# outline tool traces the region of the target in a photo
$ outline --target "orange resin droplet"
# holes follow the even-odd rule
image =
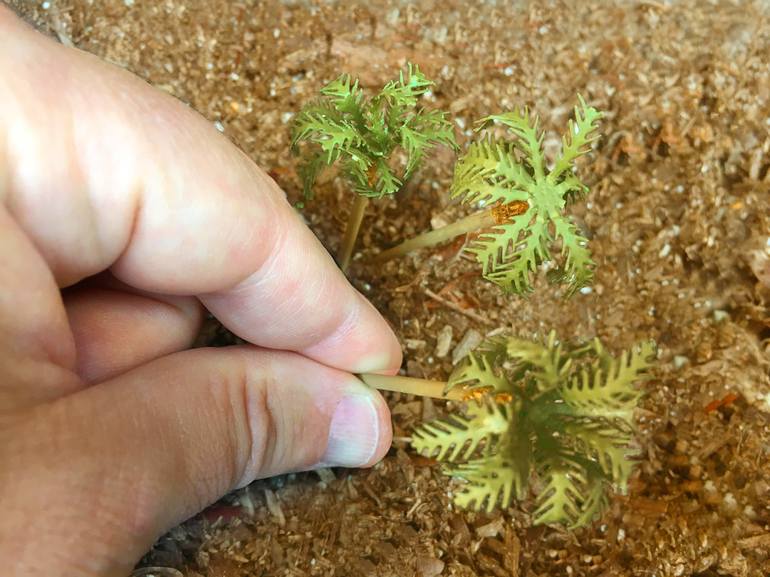
[[[523,214],[528,210],[529,206],[528,202],[524,201],[515,201],[508,204],[498,205],[492,209],[492,214],[496,224],[500,225],[506,223],[516,216]]]

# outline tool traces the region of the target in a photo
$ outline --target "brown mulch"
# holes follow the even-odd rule
[[[366,221],[350,279],[390,320],[405,344],[407,374],[443,379],[452,368],[452,354],[436,355],[437,335],[451,333],[452,349],[470,332],[510,331],[527,337],[554,329],[564,338],[600,336],[614,351],[650,337],[660,345],[660,363],[640,414],[642,459],[628,496],[616,498],[603,520],[575,533],[531,525],[526,501],[492,516],[458,511],[451,504],[452,485],[429,460],[415,455],[405,442],[414,426],[444,410],[440,402],[391,395],[396,442],[388,458],[372,470],[309,472],[255,483],[166,535],[144,561],[179,568],[186,577],[297,576],[516,576],[520,575],[757,576],[770,574],[770,311],[770,10],[764,2],[694,1],[466,3],[458,0],[339,2],[158,1],[16,0],[31,20],[61,39],[125,67],[196,108],[273,175],[294,202],[301,192],[288,149],[290,118],[322,85],[344,71],[359,74],[364,85],[376,89],[410,59],[437,81],[427,105],[452,110],[461,142],[468,142],[475,119],[519,105],[532,106],[549,132],[545,149],[553,155],[578,93],[606,113],[601,141],[580,172],[593,191],[571,211],[589,238],[598,269],[593,289],[564,301],[561,289],[539,282],[530,298],[509,298],[480,278],[476,264],[461,253],[463,240],[380,266],[366,264],[373,251],[466,213],[446,196],[454,157],[440,151],[396,198],[374,203]],[[343,181],[330,179],[303,211],[308,223],[330,249],[336,249],[351,198]]]

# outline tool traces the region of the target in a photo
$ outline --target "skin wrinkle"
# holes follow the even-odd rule
[[[58,286],[68,286],[107,267],[111,260],[110,252],[99,232],[96,207],[88,193],[88,186],[85,176],[89,169],[84,163],[75,136],[75,126],[76,108],[65,98],[58,103],[65,111],[55,116],[58,123],[56,132],[60,135],[57,141],[67,154],[59,157],[60,163],[59,168],[66,175],[61,180],[70,183],[70,200],[66,207],[66,212],[73,212],[80,219],[87,221],[87,225],[78,227],[76,237],[68,236],[65,245],[70,245],[70,249],[64,250],[59,238],[55,243],[37,234],[27,234],[53,270]],[[11,215],[20,223],[28,223],[23,228],[29,232],[29,220],[24,214],[36,214],[34,195],[28,203],[16,202],[12,200],[22,195],[17,191],[22,189],[17,176],[15,185],[10,185],[7,195]],[[26,107],[17,107],[16,122],[24,125],[22,132],[26,134],[35,134],[34,126],[36,121]],[[72,262],[68,262],[66,267],[61,266],[61,254],[77,252],[79,256],[77,260],[80,270],[73,270]],[[46,157],[45,150],[49,143],[44,143],[37,139],[32,143],[39,154],[32,154],[32,157]],[[69,89],[69,76],[61,72],[63,83],[67,85],[58,89],[66,94],[73,92]],[[5,164],[11,178],[11,167],[17,164],[7,156]],[[66,67],[70,64],[68,59],[60,58],[58,63]],[[26,155],[15,149],[12,157],[19,158]],[[10,90],[5,93],[12,99],[15,92]],[[83,242],[83,235],[87,235],[87,241]],[[87,255],[88,263],[82,262]],[[36,90],[31,85],[28,90]]]
[[[322,348],[335,345],[338,341],[345,341],[354,331],[360,319],[362,308],[361,306],[351,306],[346,309],[344,319],[333,321],[333,326],[321,332],[317,332],[314,336],[314,344],[302,351],[306,353]]]
[[[244,413],[249,443],[249,457],[243,468],[237,487],[243,487],[255,479],[260,473],[268,471],[268,464],[273,465],[275,447],[273,441],[278,432],[271,408],[270,392],[275,382],[270,362],[261,368],[264,372],[260,376],[265,386],[251,388],[248,384],[249,380],[248,371],[244,371],[242,384],[245,402]],[[254,426],[256,422],[261,422],[261,427],[265,434],[260,437],[255,431],[259,430]]]

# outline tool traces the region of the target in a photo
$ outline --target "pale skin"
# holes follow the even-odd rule
[[[302,224],[275,183],[197,113],[126,72],[75,49],[63,47],[27,26],[0,4],[0,512],[0,554],[4,576],[124,576],[159,535],[232,490],[260,477],[329,465],[371,466],[383,457],[391,442],[390,414],[380,395],[353,376],[362,372],[394,373],[401,364],[401,348],[388,326],[372,306],[352,288],[310,231]],[[250,346],[190,350],[206,308]]]

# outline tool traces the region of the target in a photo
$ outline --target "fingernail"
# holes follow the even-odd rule
[[[335,409],[331,423],[327,448],[322,459],[321,466],[331,466],[354,467],[361,466],[369,462],[375,454],[379,440],[379,421],[374,401],[370,395],[365,393],[350,393],[343,397]]]

